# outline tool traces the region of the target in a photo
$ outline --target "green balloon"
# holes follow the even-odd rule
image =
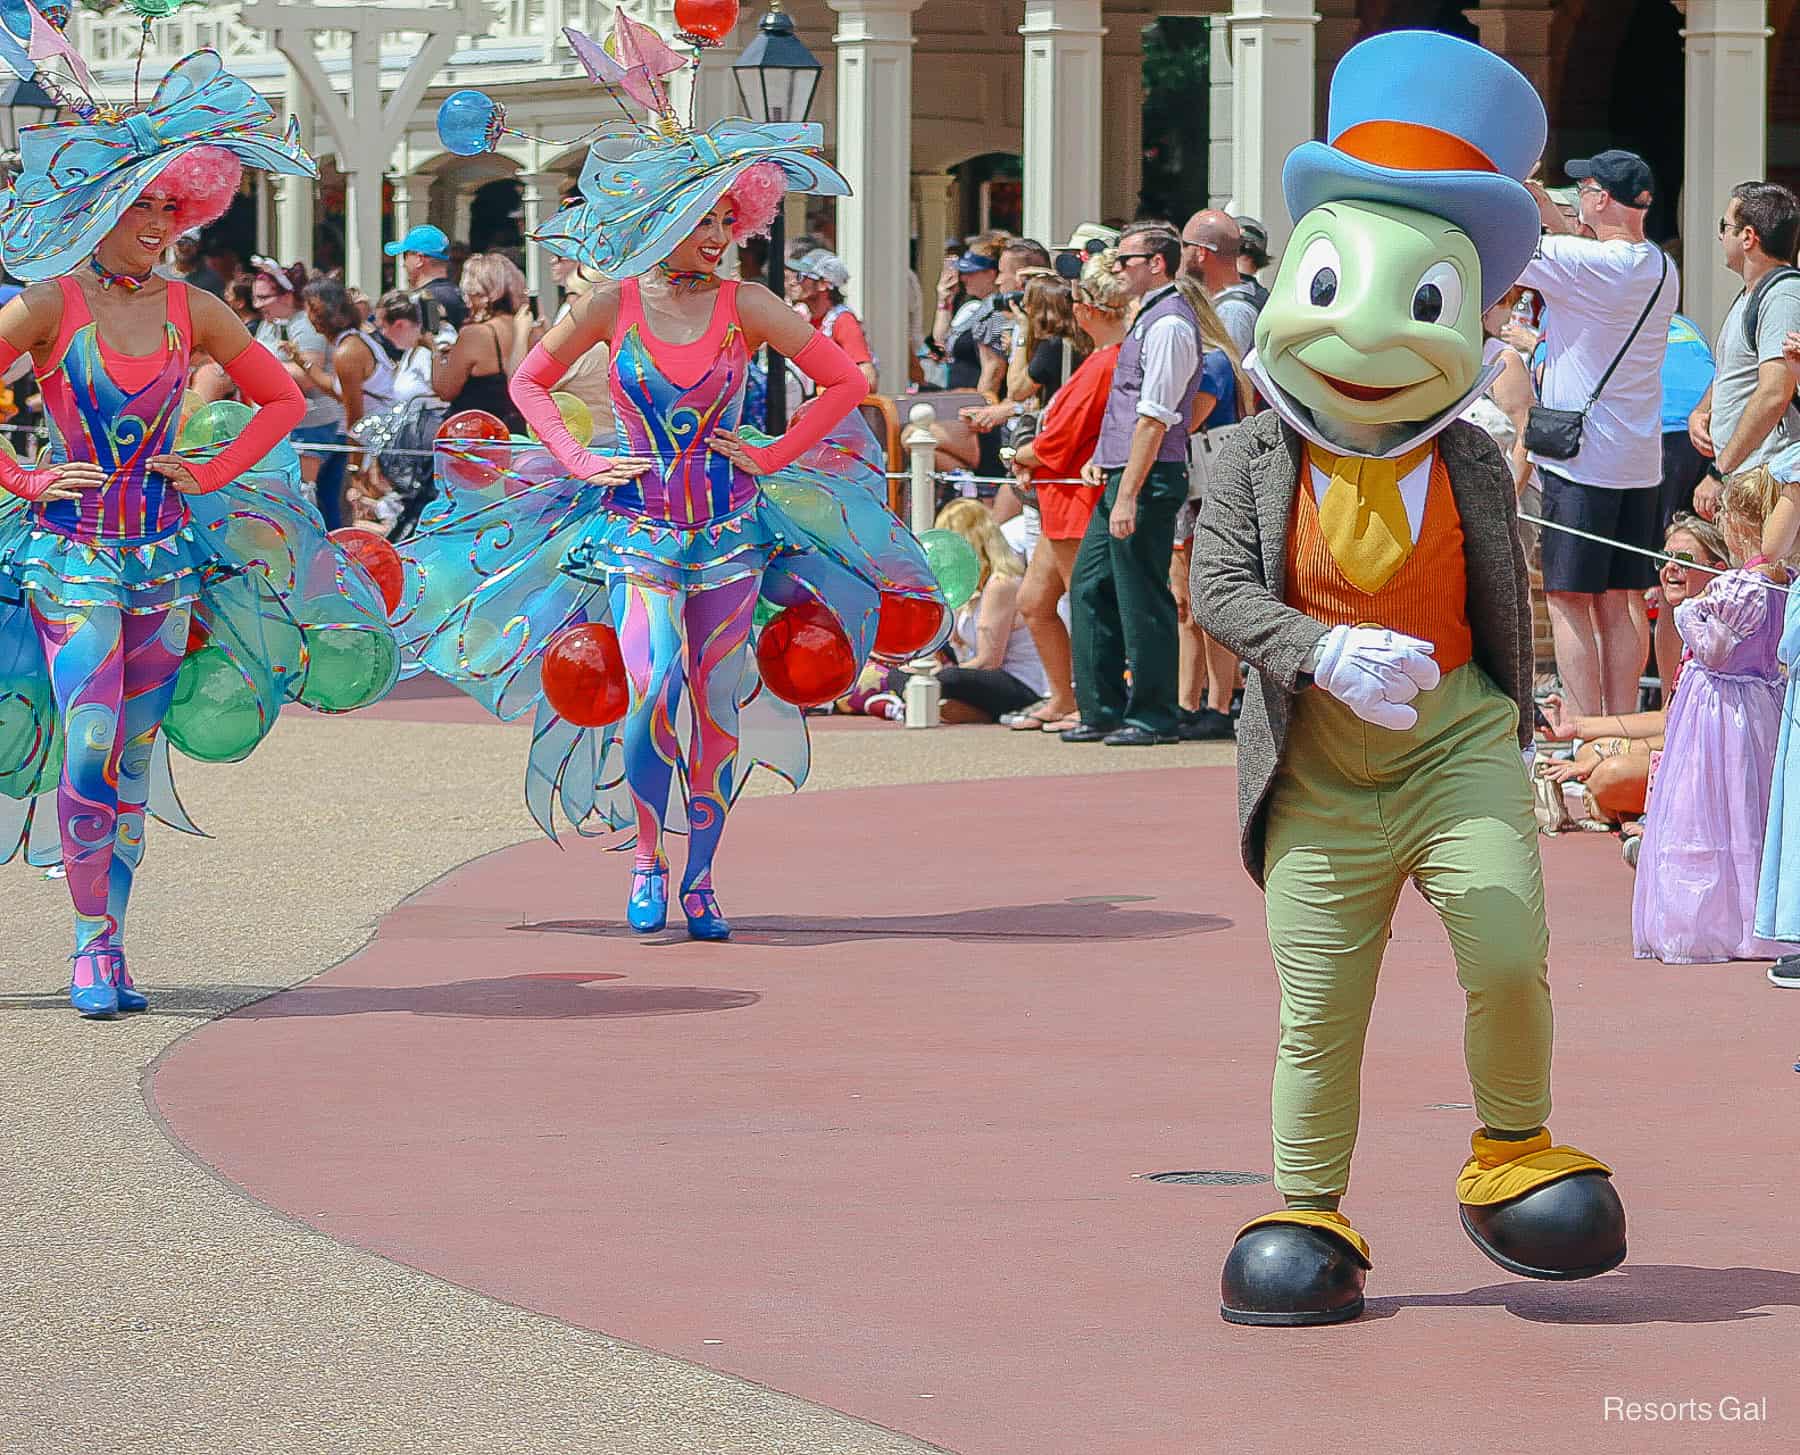
[[[753,622],[755,629],[759,631],[767,625],[781,609],[779,605],[765,598],[759,597],[754,608]]]
[[[197,761],[218,763],[239,761],[249,756],[273,724],[273,713],[265,717],[259,697],[251,683],[221,647],[209,645],[187,656],[178,672],[172,703],[164,721],[164,731],[171,745]]]
[[[391,686],[398,670],[398,652],[393,636],[387,631],[359,625],[327,626],[313,625],[302,628],[311,662],[299,700],[312,708],[330,712],[349,712],[379,701]]]
[[[980,578],[980,560],[974,548],[960,535],[951,530],[935,529],[923,533],[919,538],[934,576],[948,606],[954,611],[966,604],[975,594]]]
[[[191,415],[179,431],[176,442],[177,448],[183,451],[223,446],[235,440],[252,418],[255,411],[239,401],[219,400],[205,404]]]

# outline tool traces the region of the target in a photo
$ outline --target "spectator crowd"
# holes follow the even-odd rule
[[[1532,182],[1545,233],[1517,285],[1482,317],[1485,373],[1462,416],[1489,434],[1509,466],[1552,644],[1540,681],[1535,794],[1541,828],[1614,831],[1635,871],[1635,952],[1674,963],[1769,958],[1776,984],[1800,987],[1800,793],[1787,828],[1791,664],[1800,633],[1783,634],[1800,511],[1800,199],[1780,184],[1745,181],[1721,202],[1717,260],[1744,285],[1713,341],[1678,311],[1679,266],[1644,230],[1656,183],[1642,157],[1612,149],[1568,164],[1569,189]],[[1205,208],[1185,220],[1083,225],[1059,243],[989,232],[945,244],[934,298],[914,297],[909,385],[937,403],[938,526],[964,536],[980,563],[979,585],[935,659],[871,669],[834,710],[898,718],[908,676],[935,675],[949,723],[984,723],[1117,748],[1231,739],[1241,698],[1241,665],[1195,626],[1187,599],[1194,521],[1220,448],[1258,403],[1245,370],[1272,260],[1260,221]],[[197,231],[177,238],[163,272],[223,297],[291,373],[308,406],[294,438],[324,521],[405,536],[433,495],[431,441],[448,415],[478,408],[523,431],[507,385],[532,345],[596,280],[565,259],[550,264],[558,296],[540,311],[515,255],[459,252],[439,228],[423,224],[387,246],[400,286],[373,299],[303,265],[209,248]],[[851,276],[824,236],[802,235],[784,253],[786,299],[851,355],[875,391],[880,363],[847,299]],[[560,387],[588,406],[601,439],[613,430],[605,345],[572,366]],[[232,384],[215,360],[194,355],[190,403],[231,397]],[[34,423],[30,370],[15,366],[10,384],[16,426]],[[781,387],[789,418],[806,404],[806,380],[790,369]],[[756,369],[748,415],[765,417],[769,375]],[[764,277],[766,244],[743,249],[742,275]]]

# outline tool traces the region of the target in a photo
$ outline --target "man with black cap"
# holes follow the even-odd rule
[[[1255,217],[1234,215],[1232,219],[1238,226],[1240,241],[1237,263],[1240,285],[1244,287],[1259,312],[1268,299],[1268,289],[1260,282],[1259,273],[1271,265],[1271,256],[1268,250],[1268,236],[1266,226]]]
[[[1665,253],[1645,238],[1645,216],[1655,191],[1649,164],[1633,152],[1615,149],[1565,164],[1577,187],[1580,220],[1594,236],[1581,236],[1539,183],[1527,183],[1537,200],[1546,234],[1517,282],[1544,297],[1546,358],[1540,396],[1545,409],[1570,412],[1561,422],[1540,419],[1527,433],[1528,454],[1542,481],[1544,517],[1583,535],[1550,528],[1541,534],[1543,574],[1564,698],[1588,713],[1632,712],[1645,659],[1631,598],[1656,583],[1656,562],[1623,547],[1655,548],[1660,538],[1661,370],[1680,280]]]

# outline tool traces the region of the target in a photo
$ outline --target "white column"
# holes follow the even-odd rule
[[[1239,211],[1232,192],[1235,181],[1235,151],[1233,137],[1235,97],[1229,18],[1221,13],[1208,17],[1209,63],[1209,154],[1208,167],[1209,207],[1220,210]]]
[[[1102,91],[1102,41],[1107,31],[1101,22],[1101,0],[1026,0],[1024,19],[1024,170],[1023,231],[1052,249],[1081,222],[1095,220],[1101,207]]]
[[[1685,17],[1686,93],[1684,184],[1681,217],[1683,248],[1683,309],[1710,339],[1715,336],[1739,284],[1719,266],[1713,241],[1729,190],[1737,183],[1765,178],[1767,161],[1767,4],[1758,0],[1676,0]]]
[[[542,171],[521,172],[517,178],[522,188],[523,229],[527,236],[525,244],[525,268],[529,292],[538,298],[541,316],[550,317],[554,311],[554,300],[549,297],[548,255],[541,245],[530,240],[530,236],[557,210],[563,178],[560,174]]]
[[[430,220],[430,199],[434,178],[429,174],[412,173],[393,176],[395,217],[395,239],[401,238],[413,227],[428,224]]]
[[[1261,219],[1269,230],[1271,251],[1278,252],[1291,229],[1281,187],[1281,169],[1290,150],[1314,136],[1314,28],[1318,19],[1309,0],[1235,0],[1230,25],[1233,86],[1233,199],[1238,211]]]
[[[314,204],[316,183],[309,178],[284,175],[274,179],[277,199],[272,256],[284,264],[303,259],[310,265],[314,246],[315,225]],[[290,110],[297,123],[299,143],[312,153],[316,148],[314,112],[307,89],[294,67],[289,64],[285,89]]]
[[[879,357],[883,392],[896,393],[906,386],[908,337],[906,267],[910,227],[908,182],[911,157],[913,16],[924,0],[828,0],[837,15],[837,165],[852,185],[853,195],[838,201],[838,248],[851,274],[850,303],[863,319],[871,347]]]

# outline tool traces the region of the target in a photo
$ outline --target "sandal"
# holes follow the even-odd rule
[[[1014,713],[1004,715],[998,720],[1005,726],[1014,731],[1038,731],[1046,720],[1050,719],[1044,714],[1049,705],[1049,699],[1042,699],[1027,708]]]
[[[1080,727],[1083,723],[1078,712],[1056,720],[1044,722],[1041,730],[1046,733],[1057,734]]]

